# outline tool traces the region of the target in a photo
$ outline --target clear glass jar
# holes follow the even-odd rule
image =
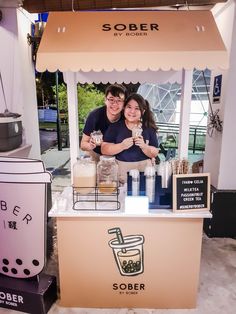
[[[98,188],[101,193],[111,193],[115,192],[118,186],[118,165],[115,159],[115,157],[111,156],[101,156],[100,159],[99,163],[97,165],[97,184]]]
[[[93,191],[96,185],[96,163],[89,156],[85,156],[80,158],[79,159],[78,157],[76,162],[73,166],[73,186],[77,192],[81,193],[82,194],[87,194]]]

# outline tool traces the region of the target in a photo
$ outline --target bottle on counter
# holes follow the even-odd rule
[[[150,203],[154,202],[155,200],[155,167],[153,166],[147,166],[145,169],[144,174],[146,178],[145,180],[146,182],[146,196],[148,196],[149,202]]]
[[[132,196],[137,196],[139,195],[140,185],[140,174],[138,169],[132,169],[129,171],[129,175],[130,175],[132,179],[131,178],[132,182]]]
[[[172,167],[170,162],[168,161],[162,161],[158,164],[157,169],[157,173],[160,177],[161,175],[162,188],[168,188],[171,179],[172,171]]]
[[[95,161],[92,160],[90,156],[84,156],[82,157],[77,159],[76,163],[73,166],[73,186],[77,192],[81,193],[82,194],[87,194],[93,191],[96,186],[96,165]]]
[[[112,193],[116,191],[118,186],[118,165],[115,159],[115,157],[111,156],[100,156],[100,160],[98,164],[97,165],[97,184],[98,188],[101,193]]]

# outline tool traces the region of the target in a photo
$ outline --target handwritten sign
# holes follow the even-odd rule
[[[209,210],[210,202],[210,177],[209,173],[198,173],[200,174],[193,173],[195,174],[179,175],[173,175],[173,211],[190,211],[205,210]]]

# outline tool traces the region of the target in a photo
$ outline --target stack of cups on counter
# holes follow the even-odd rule
[[[168,161],[162,161],[158,164],[157,169],[157,173],[162,179],[162,188],[167,188],[169,186],[170,178],[171,180],[172,170],[171,163]]]
[[[154,202],[155,198],[155,167],[153,166],[147,166],[144,171],[146,187],[146,196],[148,196],[149,202]],[[132,196],[138,196],[140,193],[140,173],[138,169],[131,169],[129,173],[132,179]]]
[[[132,179],[132,194],[133,196],[137,196],[139,195],[140,187],[140,174],[138,170],[139,169],[131,169],[129,173]]]
[[[144,173],[146,178],[146,197],[147,195],[150,203],[151,203],[155,201],[155,167],[153,166],[147,166],[145,169]]]

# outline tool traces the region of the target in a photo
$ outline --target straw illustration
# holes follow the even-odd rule
[[[108,230],[109,235],[110,234],[115,233],[119,244],[123,244],[125,243],[124,240],[121,230],[119,227],[115,227],[117,228],[112,228]],[[123,248],[122,251],[122,253],[126,253],[126,249]]]

